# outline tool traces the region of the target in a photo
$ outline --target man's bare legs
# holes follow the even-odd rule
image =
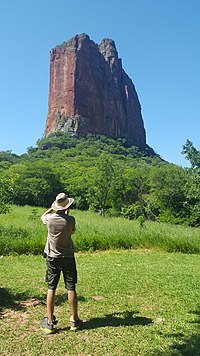
[[[78,311],[77,300],[77,296],[76,291],[68,291],[68,298],[70,309],[70,321],[74,321],[78,320]]]
[[[49,289],[48,288],[47,297],[47,310],[48,324],[51,324],[53,320],[54,309],[55,301],[55,290]]]
[[[78,320],[78,313],[77,296],[76,291],[68,291],[68,298],[70,309],[70,321],[74,321]],[[55,294],[56,290],[54,290],[48,289],[47,296],[47,310],[48,324],[51,324],[53,320],[54,309],[55,301]]]

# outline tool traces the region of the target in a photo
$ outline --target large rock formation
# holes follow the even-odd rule
[[[114,41],[107,39],[103,39],[99,46],[95,43],[85,33],[74,37],[68,41],[50,51],[50,86],[49,93],[48,114],[46,123],[45,136],[53,132],[60,130],[67,132],[78,137],[86,136],[88,133],[105,135],[114,138],[126,138],[130,144],[134,144],[143,147],[146,145],[146,138],[143,120],[141,114],[141,108],[135,88],[131,80],[122,68],[122,64],[117,52]]]

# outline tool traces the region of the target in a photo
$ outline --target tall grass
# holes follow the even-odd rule
[[[0,255],[17,254],[38,254],[42,253],[46,239],[46,230],[39,218],[43,211],[42,209],[38,209],[26,206],[22,207],[13,206],[11,212],[7,214],[0,215]]]
[[[122,248],[127,249],[131,248],[136,249],[141,248],[162,250],[166,252],[198,253],[200,252],[200,229],[181,226],[163,223],[153,222],[146,221],[143,227],[136,221],[131,221],[121,218],[103,218],[95,214],[87,212],[75,212],[78,223],[77,228],[77,234],[74,240],[77,251],[81,250],[84,251],[89,249],[94,250],[98,249],[102,250]]]
[[[200,228],[193,228],[162,223],[152,222],[146,221],[142,228],[138,221],[132,221],[122,218],[118,218],[102,217],[95,213],[89,211],[83,212],[74,210],[70,213],[75,216],[77,223],[77,230],[73,238],[75,247],[75,251],[90,251],[114,249],[137,249],[141,248],[146,249],[153,249],[167,252],[200,253]],[[0,255],[17,254],[38,254],[42,253],[46,239],[47,232],[46,228],[41,222],[39,217],[44,212],[44,208],[20,207],[14,206],[9,214],[4,215],[0,215]]]

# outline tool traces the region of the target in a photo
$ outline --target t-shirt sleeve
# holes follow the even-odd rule
[[[52,214],[45,214],[47,215],[43,215],[41,218],[44,225],[45,223],[45,226],[48,222],[49,218],[51,215]]]

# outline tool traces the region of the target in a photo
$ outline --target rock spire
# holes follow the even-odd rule
[[[49,90],[48,113],[46,122],[45,135],[46,136],[53,132],[61,130],[78,137],[85,137],[88,133],[105,135],[112,138],[123,138],[127,139],[129,143],[142,147],[146,146],[146,137],[139,100],[133,83],[123,69],[114,41],[105,37],[98,46],[87,34],[79,34],[50,51],[50,85]]]

